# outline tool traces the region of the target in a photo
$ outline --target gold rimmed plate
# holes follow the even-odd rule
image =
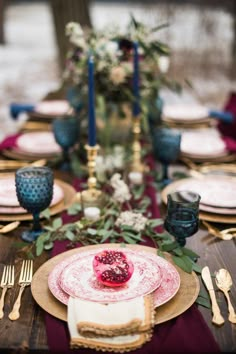
[[[57,264],[69,257],[79,253],[95,249],[99,249],[100,245],[93,245],[74,249],[63,253],[51,259],[45,263],[38,269],[34,275],[31,287],[32,294],[36,302],[47,312],[59,319],[66,321],[67,319],[67,307],[54,297],[48,287],[48,276]],[[176,317],[186,311],[195,301],[199,292],[199,282],[195,273],[188,274],[176,266],[174,265],[180,276],[180,286],[178,292],[171,300],[156,308],[155,321],[156,324],[162,323]],[[131,248],[133,250],[156,253],[156,249],[151,247],[136,245],[126,245],[127,248]],[[119,248],[120,244],[106,244],[106,248]],[[166,259],[171,262],[169,255],[166,255]]]

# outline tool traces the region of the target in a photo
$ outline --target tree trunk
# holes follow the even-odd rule
[[[89,12],[89,6],[90,0],[50,0],[54,23],[56,39],[58,48],[59,59],[59,63],[62,71],[65,65],[65,59],[68,48],[69,47],[68,40],[65,35],[65,27],[67,23],[72,21],[80,23],[82,27],[91,27],[91,24]]]

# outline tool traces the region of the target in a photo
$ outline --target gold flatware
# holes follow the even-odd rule
[[[205,284],[210,296],[211,300],[213,317],[212,318],[212,323],[213,323],[220,326],[221,325],[225,322],[224,319],[221,314],[220,311],[219,307],[217,303],[214,289],[213,284],[211,277],[210,271],[208,266],[207,266],[203,268],[201,274],[204,284]]]
[[[20,288],[18,296],[15,302],[12,310],[8,317],[9,317],[10,320],[17,320],[20,316],[19,310],[21,305],[21,297],[24,290],[26,286],[29,286],[32,280],[33,272],[33,261],[31,260],[24,260],[22,264],[19,281],[18,283],[20,286]]]
[[[13,222],[12,222],[8,224],[3,226],[4,225],[0,225],[0,234],[5,234],[15,229],[20,225],[20,221],[15,221]]]
[[[234,232],[236,232],[236,228],[233,228],[225,229],[221,231],[204,220],[202,222],[204,226],[206,226],[207,229],[209,233],[223,240],[230,240],[234,237],[236,237],[236,234],[231,233]]]
[[[42,166],[46,165],[47,161],[46,159],[42,159],[35,161],[31,163],[30,163],[26,161],[10,160],[0,160],[0,170],[4,171],[5,170],[15,170],[22,167],[29,166]]]
[[[216,273],[216,277],[215,279],[217,287],[223,292],[227,300],[229,316],[228,317],[229,321],[233,323],[236,323],[236,314],[233,307],[229,296],[229,292],[233,284],[231,276],[228,270],[222,268],[218,271]]]
[[[7,265],[9,266],[4,266],[3,272],[1,280],[0,287],[3,289],[2,292],[0,300],[0,319],[2,319],[4,315],[3,309],[4,307],[4,303],[5,295],[7,291],[7,289],[13,287],[14,283],[14,266]]]

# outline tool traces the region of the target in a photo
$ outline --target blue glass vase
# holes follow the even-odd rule
[[[63,151],[63,161],[61,167],[61,169],[65,171],[69,171],[70,169],[70,159],[69,152],[72,147],[78,142],[79,136],[79,122],[77,117],[64,117],[62,118],[58,118],[54,120],[53,121],[53,131],[56,142],[62,147]]]
[[[178,243],[183,247],[186,243],[186,238],[191,236],[197,232],[199,227],[199,208],[200,196],[196,193],[189,191],[181,191],[168,194],[167,199],[167,213],[164,224],[165,228],[170,234],[174,236]]]
[[[179,131],[171,129],[165,128],[157,128],[153,133],[152,140],[153,138],[153,151],[155,159],[161,162],[162,166],[162,179],[163,185],[168,185],[171,181],[168,176],[168,168],[169,164],[177,160],[180,153],[181,135]]]
[[[42,232],[42,228],[40,224],[40,212],[48,208],[51,202],[53,195],[53,181],[54,183],[53,173],[51,169],[47,167],[24,167],[16,171],[15,180],[17,198],[21,206],[33,215],[33,225],[32,230],[28,230],[24,231],[21,237],[24,241],[31,242],[37,239],[41,232]]]

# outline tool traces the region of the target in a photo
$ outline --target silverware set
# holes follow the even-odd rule
[[[19,312],[21,304],[21,298],[25,287],[30,285],[32,280],[33,274],[33,260],[24,260],[22,264],[18,284],[20,287],[18,295],[13,306],[12,310],[9,315],[9,319],[13,321],[18,319],[20,316],[20,312]],[[15,277],[15,265],[5,265],[3,271],[0,286],[2,288],[2,292],[0,300],[0,319],[4,318],[4,301],[6,293],[8,289],[14,287]]]
[[[226,298],[228,307],[228,320],[232,323],[236,324],[236,314],[231,302],[229,295],[230,288],[232,287],[232,279],[230,274],[227,270],[223,268],[216,272],[215,279],[216,285],[224,294]],[[216,299],[215,292],[210,272],[208,265],[202,269],[201,275],[204,283],[205,284],[210,296],[212,308],[212,312],[213,316],[211,322],[219,326],[223,325],[225,321],[221,313]]]

